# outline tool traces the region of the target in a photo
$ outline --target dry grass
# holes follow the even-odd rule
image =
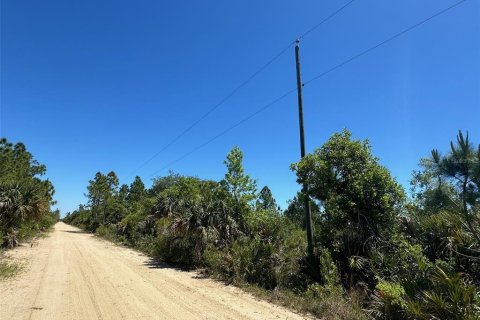
[[[5,256],[4,254],[0,252],[0,280],[3,280],[8,279],[13,277],[19,273],[23,270],[24,266],[23,264],[15,261],[13,261]]]
[[[366,313],[362,310],[359,296],[354,293],[347,294],[337,293],[331,293],[320,296],[313,296],[306,294],[301,294],[295,293],[289,290],[276,289],[272,291],[264,289],[255,285],[240,283],[234,283],[235,286],[239,287],[255,296],[259,298],[295,311],[310,317],[325,320],[360,320],[367,319]]]

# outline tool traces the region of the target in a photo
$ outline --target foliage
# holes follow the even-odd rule
[[[402,285],[396,282],[392,282],[380,281],[376,286],[374,302],[372,305],[375,307],[375,311],[371,314],[376,318],[381,319],[403,319],[403,311],[406,306],[405,295],[405,291]]]
[[[305,229],[305,208],[304,210],[305,197],[304,193],[299,191],[293,199],[288,202],[288,207],[283,213],[289,220],[293,222],[298,226]],[[320,209],[319,205],[317,203],[310,199],[310,205],[313,225],[316,225],[320,223],[321,216]]]
[[[183,250],[191,250],[184,256],[188,257],[188,261],[182,261],[188,264],[202,265],[202,255],[208,241],[214,241],[221,245],[225,245],[241,232],[238,222],[235,218],[239,215],[227,205],[232,200],[229,194],[218,183],[211,181],[205,181],[191,177],[181,177],[177,184],[164,190],[158,195],[155,210],[155,216],[163,218],[163,222],[160,234],[163,238],[162,243],[169,244],[169,251],[173,251],[172,246],[180,246]]]
[[[293,301],[304,306],[302,307],[313,314],[321,317],[321,319],[344,320],[356,320],[367,319],[365,312],[361,309],[362,303],[361,295],[354,291],[344,294],[338,291],[331,292],[318,284],[311,284],[305,293],[301,295],[301,299],[296,299]]]
[[[146,191],[145,186],[143,182],[139,176],[136,176],[134,180],[128,189],[128,192],[126,200],[132,202],[137,202],[141,200],[144,196]]]
[[[21,143],[13,144],[2,138],[0,141],[0,246],[14,247],[19,241],[37,233],[38,231],[47,229],[56,222],[55,217],[59,214],[54,214],[54,217],[50,212],[50,205],[53,204],[53,195],[54,191],[53,186],[49,180],[42,180],[40,177],[45,174],[46,170],[45,166],[38,163],[26,149],[25,145]]]
[[[475,213],[473,209],[480,204],[480,144],[477,149],[470,143],[468,133],[464,136],[461,131],[457,136],[457,143],[451,142],[451,150],[447,155],[442,156],[437,149],[432,150],[432,158],[434,165],[434,169],[438,177],[446,179],[451,185],[455,187],[459,195],[460,203],[454,199],[450,199],[458,208],[462,215],[469,232],[478,245],[480,242],[480,228],[475,218]]]
[[[256,205],[260,209],[272,211],[277,211],[280,209],[279,208],[273,196],[271,190],[267,187],[269,186],[264,186],[259,193]]]
[[[468,133],[464,136],[460,131],[455,142],[450,142],[450,151],[443,156],[438,150],[433,149],[431,158],[422,159],[421,164],[422,170],[415,173],[412,183],[415,191],[415,200],[411,213],[413,224],[409,235],[417,239],[424,249],[425,253],[432,261],[440,259],[446,262],[450,269],[467,274],[479,287],[480,283],[480,244],[479,240],[480,228],[480,214],[479,205],[480,199],[478,174],[480,166],[480,146],[476,149],[469,140]]]
[[[353,140],[350,131],[335,134],[321,147],[292,166],[300,183],[307,183],[311,194],[297,193],[284,212],[280,212],[270,189],[266,186],[256,193],[256,181],[244,172],[242,152],[236,146],[227,154],[225,178],[218,182],[171,173],[155,179],[148,190],[138,176],[130,185],[120,185],[115,173],[97,173],[89,183],[87,190],[88,203],[65,217],[64,221],[95,232],[99,235],[141,249],[155,258],[189,268],[203,268],[206,273],[236,284],[278,303],[328,319],[475,319],[479,318],[480,254],[478,239],[480,220],[478,181],[479,154],[466,137],[459,134],[449,153],[443,156],[436,150],[429,159],[421,159],[420,170],[413,173],[411,198],[407,200],[403,190],[373,154],[368,141]],[[315,246],[315,260],[319,275],[311,273],[312,260],[307,259],[304,225],[304,204],[307,196],[311,204]]]
[[[244,173],[243,163],[243,152],[238,147],[234,147],[227,155],[227,157],[224,162],[227,168],[227,172],[222,183],[226,189],[233,197],[237,205],[244,205],[249,203],[255,199],[256,186],[256,182]]]
[[[175,185],[182,177],[181,175],[175,173],[170,171],[168,175],[163,177],[157,177],[153,179],[153,183],[152,186],[147,192],[150,196],[154,196],[167,189]]]
[[[276,287],[295,289],[305,285],[306,280],[302,274],[302,261],[305,257],[306,251],[305,234],[286,219],[273,211],[253,211],[248,214],[246,218],[246,222],[247,230],[244,232],[249,235],[240,238],[233,243],[232,248],[232,254],[234,278],[242,279],[250,283],[256,283],[268,289],[278,288]]]
[[[101,224],[116,223],[124,216],[124,208],[118,199],[119,189],[118,190],[119,182],[117,175],[112,171],[105,175],[99,172],[97,172],[93,180],[90,180],[87,188],[88,192],[86,195],[88,199],[90,208],[94,218],[87,227],[88,230],[95,231]]]
[[[118,239],[116,235],[116,232],[114,227],[110,225],[100,225],[96,230],[96,234],[99,236],[111,241],[114,241]]]
[[[320,230],[318,242],[329,249],[334,259],[338,261],[345,285],[349,286],[358,282],[364,282],[372,288],[375,284],[373,274],[361,272],[352,265],[352,261],[361,261],[369,256],[373,246],[377,241],[389,239],[393,235],[396,216],[400,213],[404,198],[403,190],[391,176],[387,169],[380,165],[378,159],[372,155],[370,146],[367,141],[352,140],[350,132],[345,130],[341,133],[334,134],[323,146],[291,167],[296,171],[299,183],[308,185],[312,197],[320,201],[324,210],[320,220],[316,227]]]
[[[480,318],[480,301],[478,288],[467,282],[461,273],[448,274],[438,266],[435,272],[431,277],[432,285],[431,289],[422,292],[418,299],[409,301],[408,311],[412,317],[419,319],[476,319]]]
[[[326,248],[320,247],[317,251],[319,271],[322,278],[321,280],[323,285],[324,290],[331,292],[339,292],[340,284],[340,278],[338,272],[337,266],[332,258],[330,253]]]

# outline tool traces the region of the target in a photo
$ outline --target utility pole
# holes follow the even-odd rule
[[[296,68],[297,85],[298,101],[299,121],[300,135],[301,159],[305,156],[305,138],[304,134],[303,111],[303,104],[302,89],[303,85],[301,81],[300,63],[299,52],[299,40],[296,40],[295,50]],[[306,226],[308,247],[308,252],[310,260],[313,264],[314,251],[313,244],[313,236],[312,225],[311,212],[310,199],[308,193],[308,185],[304,182],[302,191],[304,196],[304,205]]]

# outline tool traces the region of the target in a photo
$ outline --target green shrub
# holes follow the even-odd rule
[[[153,255],[154,254],[155,244],[155,240],[156,238],[154,236],[146,235],[145,236],[140,238],[135,244],[135,247],[141,251],[149,255]],[[122,237],[120,238],[122,242],[127,243],[127,241]]]
[[[417,302],[413,299],[409,301],[407,308],[408,313],[414,318],[419,319],[453,319],[457,320],[464,319],[480,319],[480,301],[478,288],[471,284],[463,277],[461,273],[448,274],[438,266],[431,277],[432,289],[423,291],[417,298]]]
[[[405,298],[406,296],[405,291],[402,285],[394,282],[380,281],[376,286],[374,302],[372,303],[375,308],[373,314],[375,318],[384,319],[404,319],[404,314],[403,312],[406,306]]]
[[[404,289],[407,295],[411,297],[415,295],[418,291],[428,288],[430,282],[429,277],[434,265],[424,254],[422,248],[419,244],[413,244],[401,235],[397,234],[389,241],[378,244],[372,252],[370,259],[373,270],[377,277],[388,282],[400,284]]]
[[[175,221],[170,218],[162,218],[157,221],[157,236],[153,242],[152,247],[152,254],[156,257],[166,262],[177,264],[181,264],[187,267],[191,267],[200,262],[194,260],[195,240],[189,233],[184,233],[183,230],[184,226],[175,223],[180,221]]]
[[[277,280],[275,266],[276,263],[274,253],[274,249],[271,243],[264,243],[257,238],[250,238],[246,237],[239,240],[235,241],[232,247],[233,264],[234,276],[236,279],[258,284],[268,289],[274,289],[277,285]]]
[[[205,249],[203,256],[203,260],[206,267],[216,276],[222,279],[229,279],[233,277],[234,273],[234,263],[232,255],[230,249],[226,248],[221,249],[214,246],[210,246]]]
[[[320,247],[317,251],[319,269],[322,282],[324,288],[331,292],[335,292],[341,291],[340,281],[340,277],[338,273],[337,267],[334,262],[329,251],[326,248]]]
[[[39,235],[39,233],[47,231],[52,228],[53,225],[58,222],[57,217],[54,213],[50,213],[42,217],[37,220],[28,220],[23,222],[16,231],[15,234],[17,241],[26,241],[35,237]]]
[[[303,295],[301,295],[302,299],[300,302],[305,310],[324,319],[341,320],[352,320],[367,319],[361,307],[362,303],[359,295],[357,292],[353,291],[348,294],[344,294],[342,290],[332,292],[332,291],[319,284],[311,284]]]
[[[102,225],[98,227],[95,232],[96,234],[97,235],[113,242],[118,241],[118,236],[117,236],[115,227],[111,225]]]
[[[234,240],[232,244],[220,248],[214,246],[212,241],[207,247],[203,254],[204,264],[212,270],[212,272],[225,278],[231,278],[238,283],[245,282],[261,286],[266,289],[283,288],[297,289],[304,288],[307,282],[306,276],[302,269],[302,263],[305,259],[305,251],[306,247],[304,232],[287,219],[272,211],[262,210],[250,211],[244,216],[245,232],[251,236],[244,235]]]

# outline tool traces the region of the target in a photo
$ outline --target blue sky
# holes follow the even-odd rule
[[[124,184],[132,181],[131,173],[298,36],[348,1],[120,1],[29,1],[3,0],[1,4],[1,104],[0,135],[14,142],[22,141],[40,162],[47,165],[49,177],[55,185],[58,207],[65,213],[85,202],[86,185],[97,171],[115,170]],[[375,153],[405,187],[420,158],[428,155],[433,147],[446,150],[459,129],[468,130],[472,139],[480,143],[480,1],[468,1],[416,29],[304,87],[304,104],[307,152],[321,146],[332,133],[348,127],[356,138],[369,138]],[[222,179],[225,171],[223,161],[231,146],[238,145],[245,153],[245,170],[258,180],[258,186],[268,185],[282,207],[299,189],[289,165],[299,159],[296,95],[292,94],[269,109],[158,174],[163,176],[168,170],[204,178]],[[377,43],[454,3],[449,0],[357,0],[340,14],[305,37],[301,44],[302,72],[305,81]],[[149,185],[152,174],[295,86],[294,52],[291,48],[267,69],[181,139],[137,172]]]

